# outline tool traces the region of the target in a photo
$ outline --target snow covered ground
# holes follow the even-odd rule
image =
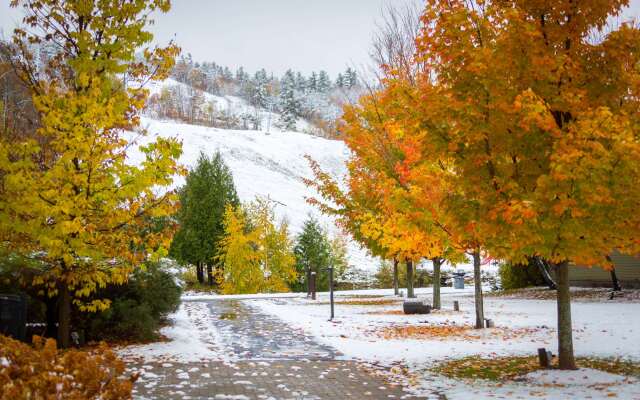
[[[197,302],[183,302],[175,313],[170,316],[170,325],[162,328],[160,332],[168,340],[144,345],[128,346],[119,350],[120,356],[127,360],[134,360],[164,362],[168,363],[175,362],[188,363],[202,361],[224,361],[224,356],[218,341],[219,335],[215,327],[209,324],[203,323],[207,318],[209,313],[205,303]]]
[[[535,355],[538,348],[543,347],[556,352],[556,307],[553,301],[489,298],[485,299],[485,317],[495,320],[496,328],[479,332],[471,330],[457,335],[416,339],[387,337],[380,335],[385,329],[411,326],[446,327],[454,325],[472,327],[474,319],[473,299],[468,290],[459,291],[444,287],[443,298],[443,309],[428,315],[405,316],[397,312],[401,307],[401,303],[361,305],[340,304],[340,297],[336,306],[336,319],[328,321],[329,308],[325,295],[321,295],[316,303],[302,298],[252,300],[252,304],[267,313],[277,316],[292,326],[311,334],[318,340],[335,348],[348,358],[389,366],[404,364],[418,377],[414,384],[417,391],[431,392],[435,390],[446,395],[448,399],[491,398],[545,398],[550,399],[573,398],[606,398],[612,396],[629,399],[640,399],[640,385],[636,379],[584,370],[569,373],[555,371],[539,372],[544,379],[535,380],[536,375],[528,376],[521,382],[498,385],[477,381],[472,383],[450,380],[430,371],[434,364],[444,360],[476,355],[488,357]],[[573,305],[574,343],[577,356],[620,357],[640,361],[640,318],[640,303],[576,302]],[[431,296],[428,289],[419,291],[419,297],[429,301]],[[460,301],[461,312],[452,312],[453,299]],[[353,297],[362,301],[366,303],[367,298]]]
[[[241,350],[248,345],[235,336],[250,335],[251,331],[227,330],[215,311],[217,302],[240,301],[245,310],[282,323],[274,323],[283,331],[277,335],[288,335],[288,330],[312,338],[318,345],[334,349],[337,360],[356,361],[369,365],[386,367],[388,377],[409,386],[414,394],[443,394],[448,399],[483,399],[488,398],[521,399],[541,398],[546,399],[601,399],[613,397],[625,399],[640,399],[640,383],[638,379],[587,369],[575,371],[538,371],[505,383],[449,379],[433,371],[433,367],[442,361],[474,356],[488,357],[533,356],[541,346],[556,351],[556,304],[549,300],[523,300],[499,297],[485,297],[485,317],[495,320],[495,328],[481,331],[469,330],[445,332],[452,327],[472,327],[475,318],[472,289],[457,290],[443,287],[443,308],[428,315],[405,315],[401,313],[402,299],[395,297],[390,289],[335,292],[335,318],[329,322],[328,293],[319,293],[317,301],[312,301],[300,294],[284,294],[233,296],[206,296],[186,295],[178,312],[172,316],[173,324],[161,331],[170,341],[140,346],[127,347],[119,352],[127,358],[164,363],[184,363],[220,361],[232,365],[239,360],[237,356],[230,357],[230,343],[237,343]],[[575,353],[579,357],[621,358],[640,362],[640,302],[623,302],[607,301],[603,295],[602,300],[576,301],[572,304]],[[446,334],[407,338],[393,332],[415,328],[442,329]],[[430,288],[417,289],[418,298],[429,303],[432,295]],[[453,300],[460,301],[461,312],[453,312]],[[262,324],[256,332],[251,334],[264,334]]]

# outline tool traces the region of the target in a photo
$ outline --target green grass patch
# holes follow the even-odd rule
[[[537,356],[523,357],[510,357],[484,358],[477,356],[473,356],[441,363],[432,370],[449,378],[464,379],[480,379],[494,381],[508,381],[541,369],[539,365]],[[627,376],[640,377],[640,363],[617,359],[591,358],[577,358],[577,367],[595,369],[615,374]]]

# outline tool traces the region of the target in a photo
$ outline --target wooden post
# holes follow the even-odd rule
[[[393,277],[394,295],[397,296],[399,295],[399,289],[398,268],[398,261],[397,257],[393,257]]]
[[[459,302],[460,301],[454,301],[454,306],[453,304],[454,311],[460,311]]]

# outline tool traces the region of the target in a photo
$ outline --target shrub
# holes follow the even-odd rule
[[[67,399],[74,400],[97,399],[109,400],[130,399],[135,376],[128,378],[124,376],[125,366],[104,343],[92,351],[71,350],[62,352],[57,350],[55,340],[50,339],[45,341],[38,337],[34,337],[34,347],[0,335],[0,385],[2,389],[0,400],[29,399]]]
[[[516,289],[534,286],[540,286],[545,284],[544,280],[538,268],[532,264],[517,264],[505,263],[500,265],[499,270],[499,275],[501,283],[501,288],[504,290]]]
[[[98,294],[103,298],[111,299],[112,303],[110,308],[96,314],[81,314],[81,325],[85,328],[88,340],[108,340],[149,341],[157,338],[157,331],[168,314],[176,310],[180,302],[181,288],[176,282],[172,274],[164,270],[159,263],[147,263],[146,267],[136,270],[126,284],[121,286],[112,286]]]

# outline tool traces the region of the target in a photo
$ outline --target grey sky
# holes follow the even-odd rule
[[[242,65],[250,72],[263,67],[270,71],[280,74],[289,68],[306,72],[324,69],[335,75],[349,66],[360,66],[369,62],[368,54],[375,25],[385,4],[402,4],[411,0],[174,0],[172,9],[169,14],[157,16],[153,30],[159,43],[165,43],[174,37],[185,53],[191,53],[195,61],[212,61],[234,68]],[[5,36],[9,35],[15,24],[20,18],[20,13],[9,9],[7,0],[0,0],[0,28],[4,29]],[[626,14],[630,16],[640,16],[640,0],[631,0],[632,7]]]

